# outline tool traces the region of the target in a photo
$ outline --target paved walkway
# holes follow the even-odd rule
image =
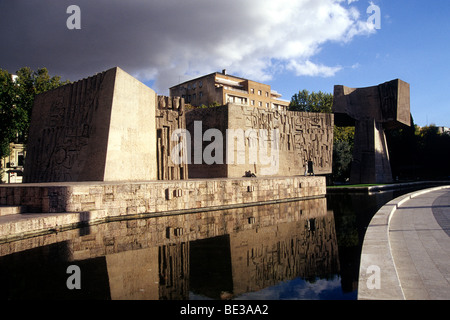
[[[450,300],[450,187],[440,187],[412,193],[389,202],[375,215],[368,228],[364,242],[361,261],[358,299],[393,300]]]

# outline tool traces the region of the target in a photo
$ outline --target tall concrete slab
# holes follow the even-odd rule
[[[331,174],[332,168],[334,114],[282,111],[274,109],[265,109],[228,103],[227,105],[213,108],[203,108],[195,109],[186,113],[186,127],[193,140],[191,147],[192,160],[189,165],[189,178],[204,178],[221,177],[236,178],[244,176],[249,171],[257,176],[291,176],[304,175],[308,165],[308,161],[312,163],[314,174],[319,175]],[[223,149],[215,148],[214,163],[207,163],[206,156],[213,154],[212,150],[217,144],[217,139],[204,139],[204,135],[211,129],[216,129],[220,132]],[[195,123],[199,124],[198,131]]]
[[[157,176],[155,112],[156,106],[156,92],[117,67],[96,75],[38,95],[35,100],[30,128],[27,155],[24,171],[24,182],[30,183],[47,182],[105,181],[130,181],[155,180]]]

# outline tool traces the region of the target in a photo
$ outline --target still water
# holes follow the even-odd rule
[[[194,300],[204,299],[281,300],[307,299],[322,300],[353,300],[357,298],[359,259],[365,230],[373,215],[380,207],[392,199],[410,190],[398,192],[381,192],[373,195],[361,194],[329,194],[326,198],[226,210],[149,218],[107,223],[0,245],[0,299],[89,299]],[[68,271],[69,266],[76,266],[78,272]],[[75,284],[79,285],[81,289],[68,289]]]

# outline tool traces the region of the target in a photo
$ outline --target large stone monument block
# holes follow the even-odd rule
[[[333,111],[335,115],[335,123],[339,126],[355,126],[355,141],[350,181],[352,183],[384,183],[392,181],[392,176],[388,148],[385,135],[385,130],[405,125],[410,127],[410,85],[402,80],[397,79],[376,86],[364,88],[350,88],[340,85],[335,86],[334,93]]]
[[[376,86],[361,88],[351,88],[341,85],[335,85],[334,90],[333,112],[335,115],[335,121],[337,125],[341,125],[350,124],[355,121],[364,120],[375,120],[376,122],[383,123],[385,127],[390,128],[401,125],[410,125],[410,85],[400,79],[396,79]]]
[[[216,178],[221,177],[236,178],[241,177],[249,171],[257,176],[289,176],[304,175],[309,163],[312,163],[314,174],[319,175],[331,174],[332,168],[334,114],[282,111],[274,109],[265,109],[229,103],[223,106],[212,108],[196,109],[186,113],[186,127],[193,139],[192,148],[192,160],[189,166],[189,177],[194,178]],[[217,160],[224,160],[219,163],[206,164],[205,158],[201,163],[195,163],[195,156],[199,154],[196,149],[196,141],[202,141],[202,136],[211,129],[220,130],[223,140],[223,149]],[[207,153],[216,142],[210,143],[211,139],[203,139],[204,144],[200,143],[200,155]],[[196,132],[195,122],[201,122],[200,132]]]
[[[133,181],[157,179],[156,138],[155,112],[156,108],[156,92],[117,67],[96,75],[38,95],[35,100],[30,129],[27,156],[24,171],[24,182],[30,183],[39,182],[106,181]]]

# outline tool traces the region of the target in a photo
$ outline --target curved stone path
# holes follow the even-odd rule
[[[450,186],[429,189],[411,193],[393,200],[380,209],[372,220],[366,232],[361,259],[358,299],[363,300],[450,300]]]

